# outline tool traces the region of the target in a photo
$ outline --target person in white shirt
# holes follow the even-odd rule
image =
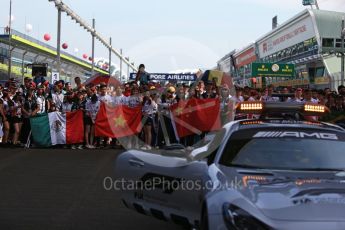
[[[122,92],[122,89],[119,85],[116,89],[115,96],[113,96],[112,104],[113,106],[122,105],[127,105],[127,97],[124,96]]]
[[[99,101],[109,105],[109,104],[113,103],[111,102],[113,101],[111,96],[107,94],[107,86],[105,85],[101,85],[100,88],[100,94],[98,95],[98,99]]]
[[[91,100],[87,101],[85,105],[86,114],[85,119],[85,135],[84,133],[85,138],[85,142],[86,146],[85,147],[89,149],[93,149],[96,147],[93,145],[95,130],[94,126],[96,119],[96,117],[100,107],[100,102],[96,94],[94,94],[91,96]]]
[[[272,96],[273,92],[273,85],[272,87],[271,85],[267,87],[264,92],[265,92],[265,95],[261,97],[261,101],[279,101],[279,98],[278,97],[274,97]]]
[[[311,90],[307,89],[304,92],[304,99],[303,101],[307,103],[317,104],[319,103],[312,98],[312,94]],[[316,116],[305,116],[304,118],[309,121],[318,121],[318,117]]]
[[[70,93],[66,93],[66,95],[64,97],[63,103],[61,107],[61,112],[64,113],[70,112],[72,111],[73,101],[73,95]]]
[[[54,92],[52,94],[52,102],[55,103],[56,109],[56,111],[62,111],[62,105],[64,100],[64,96],[61,91],[61,90],[58,85],[55,85],[54,88]]]
[[[131,96],[129,96],[127,100],[129,108],[130,107],[136,107],[140,105],[142,101],[141,97],[139,93],[139,89],[137,87],[133,87],[131,91]]]
[[[10,106],[11,102],[9,94],[7,90],[7,88],[5,92],[5,90],[3,91],[2,102],[2,113],[3,117],[2,121],[3,125],[3,132],[2,143],[7,144],[9,136],[10,130],[11,115]]]
[[[231,98],[231,99],[237,103],[237,104],[244,101],[244,97],[242,95],[243,90],[241,88],[237,88],[236,91],[236,95]]]
[[[48,109],[48,104],[46,99],[44,95],[44,87],[42,86],[38,88],[37,93],[36,103],[38,108],[37,114],[42,114],[46,113],[47,110],[48,112],[49,107]]]
[[[303,95],[303,90],[301,88],[297,88],[295,92],[295,96],[292,100],[291,98],[291,102],[304,102],[304,99],[302,95]]]

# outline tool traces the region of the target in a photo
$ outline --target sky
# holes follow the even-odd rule
[[[302,0],[184,0],[98,0],[94,1],[84,0],[63,0],[70,8],[91,25],[92,18],[96,18],[96,30],[105,38],[112,38],[114,49],[123,49],[123,54],[138,66],[140,63],[144,63],[148,72],[163,73],[180,69],[212,68],[216,65],[218,60],[234,49],[239,49],[246,46],[271,30],[271,21],[274,16],[278,16],[279,25],[308,7],[302,6]],[[12,0],[13,28],[42,41],[44,33],[48,33],[53,37],[48,43],[56,48],[57,14],[54,4],[46,0]],[[91,56],[91,35],[84,30],[64,13],[62,19],[62,43],[66,42],[69,47],[66,51],[80,58],[84,53]],[[321,9],[345,12],[345,0],[317,0]],[[4,27],[8,24],[10,0],[0,0],[0,27]],[[101,43],[96,40],[95,57],[108,57],[108,51]],[[31,24],[33,28],[31,32],[26,32],[26,24]],[[120,60],[113,55],[113,61],[118,65]],[[79,51],[75,52],[76,47]]]

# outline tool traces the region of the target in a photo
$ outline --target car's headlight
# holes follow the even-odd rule
[[[262,230],[271,229],[271,228],[254,217],[247,212],[240,208],[234,205],[227,203],[226,202],[223,206],[223,217],[228,228],[228,229],[247,230]]]

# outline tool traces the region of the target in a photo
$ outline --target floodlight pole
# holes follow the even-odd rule
[[[110,36],[109,42],[110,46],[109,51],[109,76],[111,76],[111,63],[112,59],[111,61],[112,55],[111,56],[112,52],[111,48],[112,44],[112,39]]]
[[[94,60],[95,54],[94,50],[95,52],[95,34],[96,33],[92,32],[92,67],[91,74],[94,75],[94,64],[95,66]],[[92,31],[95,31],[95,19],[93,19],[92,22],[92,26],[94,30]]]
[[[12,28],[11,29],[12,21],[12,0],[10,0],[9,17],[9,56],[8,73],[8,78],[11,78],[12,60],[12,53],[11,44]]]
[[[120,79],[119,79],[121,82],[122,78],[122,58],[120,58]],[[121,57],[123,53],[122,49],[121,48],[120,51]]]
[[[317,0],[315,0],[315,4],[318,11],[319,10],[319,6]]]
[[[342,22],[341,39],[341,45],[342,49],[341,60],[341,85],[344,85],[344,70],[345,72],[344,68],[345,64],[344,66],[345,60],[344,61],[345,57],[345,49],[344,44],[345,34],[344,17],[342,17]]]
[[[61,72],[61,9],[62,8],[58,7],[58,14],[57,31],[57,71],[59,74],[60,76]]]
[[[127,77],[129,80],[130,72],[130,67],[131,66],[127,65]],[[127,58],[128,62],[130,61],[128,56],[128,60]],[[126,81],[128,81],[127,78]]]

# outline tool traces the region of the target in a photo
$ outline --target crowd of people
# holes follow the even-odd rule
[[[64,113],[79,110],[84,110],[85,140],[83,144],[70,146],[75,149],[92,148],[104,146],[119,146],[119,141],[108,138],[94,138],[95,122],[101,102],[111,105],[126,105],[130,107],[142,106],[143,117],[145,117],[142,132],[137,136],[144,144],[140,146],[136,141],[127,143],[132,147],[146,149],[164,146],[167,140],[165,135],[160,127],[160,121],[169,124],[169,116],[158,116],[158,110],[161,114],[168,113],[169,105],[193,98],[205,99],[210,98],[216,98],[220,100],[221,120],[224,125],[231,118],[228,105],[246,101],[273,101],[308,102],[325,105],[332,111],[328,116],[320,119],[327,121],[333,121],[344,120],[345,108],[345,86],[338,86],[338,92],[332,91],[328,88],[321,90],[294,88],[285,88],[275,89],[271,85],[263,89],[256,89],[248,87],[236,87],[236,92],[232,94],[228,85],[217,86],[215,81],[199,81],[192,85],[176,83],[169,83],[165,85],[150,81],[143,65],[141,65],[135,81],[112,87],[104,83],[97,85],[90,84],[84,85],[79,77],[74,78],[74,88],[70,82],[58,81],[52,84],[38,74],[35,78],[24,78],[24,85],[20,85],[14,79],[10,79],[4,86],[0,85],[0,136],[2,144],[8,146],[24,146],[30,138],[30,117],[57,111]],[[179,142],[185,145],[190,145],[196,142],[200,136],[196,135],[178,140],[170,134],[168,140],[172,143]],[[287,94],[287,97],[275,97],[275,93]],[[173,132],[172,126],[167,125],[168,132]]]

